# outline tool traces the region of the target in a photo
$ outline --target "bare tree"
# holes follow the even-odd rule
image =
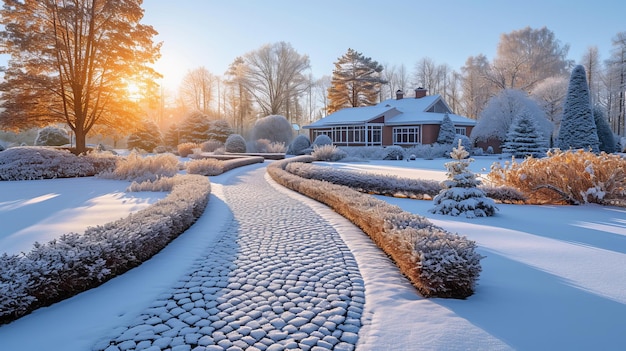
[[[247,68],[242,57],[237,57],[229,67],[226,73],[226,78],[225,82],[228,89],[225,95],[225,104],[228,108],[230,112],[232,123],[232,125],[239,134],[243,134],[244,128],[246,122],[247,116],[251,115],[252,111],[251,97],[246,85],[246,74]]]
[[[619,32],[613,40],[613,48],[611,57],[606,62],[606,73],[605,84],[607,88],[607,96],[606,103],[607,113],[612,130],[621,136],[626,135],[626,42],[626,32]]]
[[[304,72],[310,68],[308,55],[300,55],[289,43],[283,42],[272,44],[267,44],[256,50],[243,55],[243,64],[247,67],[243,72],[244,86],[258,104],[264,115],[284,114],[289,120],[289,105],[293,98],[306,91],[308,81]]]
[[[34,1],[4,0],[4,5],[0,11],[0,53],[12,55],[0,89],[3,95],[0,123],[5,129],[19,129],[62,122],[67,124],[76,136],[76,152],[81,153],[86,150],[86,137],[95,125],[101,124],[121,130],[130,127],[140,119],[139,101],[148,94],[153,98],[158,95],[155,81],[160,75],[149,66],[159,58],[160,44],[154,44],[152,39],[158,33],[150,26],[140,24],[143,14],[140,0],[113,1],[109,0],[76,0],[70,1],[44,0]],[[139,93],[144,96],[130,96],[130,86]]]
[[[566,77],[558,76],[560,77],[551,77],[537,84],[531,93],[531,97],[536,101],[539,106],[544,112],[548,120],[554,124],[554,131],[550,140],[550,146],[553,146],[553,142],[559,129],[562,115],[563,113],[563,105],[567,91],[569,82]]]
[[[212,102],[215,98],[215,88],[217,81],[217,77],[215,76],[204,67],[200,67],[189,71],[182,80],[179,90],[180,97],[188,110],[201,112],[201,113],[209,115],[211,114]]]
[[[472,119],[478,119],[481,112],[491,97],[494,91],[492,83],[487,77],[489,70],[489,63],[486,57],[481,54],[475,57],[469,57],[466,61],[465,65],[461,68],[462,80],[461,85],[462,97],[461,110],[463,114]]]
[[[592,46],[584,53],[582,58],[581,63],[585,68],[587,75],[587,79],[589,87],[590,95],[593,105],[601,101],[601,73],[600,58],[597,46]]]
[[[501,89],[517,89],[528,91],[541,81],[549,77],[567,74],[567,70],[571,63],[566,59],[569,49],[569,45],[562,45],[555,37],[554,33],[545,27],[538,29],[527,27],[507,34],[502,34],[498,45],[496,57],[493,61],[490,73],[487,77]]]

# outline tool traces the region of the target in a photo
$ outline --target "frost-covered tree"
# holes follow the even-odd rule
[[[464,215],[468,218],[491,216],[495,214],[497,208],[494,201],[486,196],[482,190],[478,188],[480,181],[472,171],[467,168],[474,159],[468,158],[469,154],[459,141],[458,147],[454,148],[450,155],[455,160],[445,164],[448,171],[447,174],[448,179],[441,183],[443,189],[433,200],[435,207],[428,211],[432,213],[456,216]]]
[[[179,143],[189,142],[196,143],[201,143],[208,140],[208,136],[210,125],[210,121],[207,115],[197,112],[193,112],[185,118],[179,126]]]
[[[175,148],[180,144],[179,139],[179,131],[178,126],[175,122],[169,126],[163,137],[163,142],[166,146],[170,147]]]
[[[272,142],[282,143],[287,146],[293,138],[293,127],[285,117],[280,115],[270,115],[258,120],[255,124],[252,131],[253,140],[266,139]]]
[[[127,145],[130,150],[135,148],[151,152],[158,146],[162,144],[162,136],[157,125],[151,121],[143,121],[140,125],[136,132],[132,133],[128,138]]]
[[[436,142],[439,144],[453,144],[456,134],[456,130],[454,125],[448,113],[446,113],[443,118],[441,123],[439,132],[438,137]]]
[[[230,135],[234,133],[233,129],[232,129],[227,121],[223,120],[213,120],[209,122],[209,127],[207,137],[210,140],[216,140],[224,143],[228,137]]]
[[[599,152],[599,143],[597,130],[592,111],[591,106],[588,86],[584,67],[578,64],[572,71],[563,110],[563,115],[556,144],[556,146],[562,150],[575,149],[589,149],[594,152]]]
[[[599,142],[599,151],[609,153],[613,153],[617,151],[617,149],[615,137],[605,117],[604,109],[599,106],[594,106],[593,110],[594,120],[596,125]]]
[[[67,132],[64,129],[53,126],[47,126],[40,130],[39,130],[34,144],[38,146],[59,146],[71,143],[70,142]]]
[[[550,147],[552,146],[557,136],[558,131],[560,127],[560,123],[562,115],[564,101],[567,93],[568,81],[568,77],[550,77],[537,84],[531,93],[531,97],[536,101],[539,106],[544,112],[548,120],[553,123],[554,129],[550,141]]]
[[[486,141],[493,139],[504,141],[512,123],[514,118],[519,115],[524,111],[536,121],[539,129],[546,139],[549,139],[553,129],[552,123],[546,119],[545,114],[535,101],[529,97],[525,92],[519,90],[507,89],[490,99],[487,105],[480,115],[479,119],[471,134],[471,138],[476,141]]]
[[[512,155],[516,157],[526,157],[530,156],[535,157],[542,157],[546,155],[547,147],[547,142],[545,138],[539,130],[535,121],[526,113],[524,112],[515,118],[507,135],[506,141],[503,147],[503,153]]]

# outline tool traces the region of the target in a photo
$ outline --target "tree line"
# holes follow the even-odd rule
[[[142,24],[143,11],[139,0],[79,0],[67,1],[45,0],[3,0],[5,4],[1,11],[0,52],[11,56],[0,87],[2,94],[0,124],[3,130],[16,130],[58,123],[66,124],[76,137],[77,152],[84,151],[87,134],[113,135],[120,138],[141,124],[143,119],[153,120],[162,129],[192,113],[200,113],[211,119],[227,121],[235,131],[242,134],[250,129],[255,120],[268,115],[283,115],[293,124],[306,125],[344,107],[366,106],[394,97],[397,90],[407,91],[421,86],[432,94],[440,94],[457,114],[479,119],[490,100],[505,91],[514,90],[533,95],[551,121],[561,114],[569,74],[575,63],[567,59],[569,47],[559,42],[548,28],[535,29],[528,27],[501,35],[496,55],[490,62],[484,54],[469,57],[459,72],[428,57],[420,58],[410,71],[404,64],[381,64],[350,47],[337,61],[329,76],[312,77],[309,56],[300,53],[288,42],[269,43],[235,58],[225,73],[217,75],[203,67],[193,68],[183,79],[176,95],[168,97],[155,81],[161,76],[150,67],[160,56],[160,44],[153,41],[157,31],[150,26]],[[605,109],[608,122],[614,133],[625,135],[626,32],[616,34],[609,59],[602,61],[596,47],[591,47],[580,61],[586,69],[592,103]],[[131,87],[142,93],[130,94]]]

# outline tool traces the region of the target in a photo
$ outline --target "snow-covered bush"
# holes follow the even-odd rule
[[[258,139],[253,142],[250,147],[250,151],[260,153],[285,153],[286,149],[284,143],[280,142],[273,142],[267,139]]]
[[[170,194],[158,202],[123,219],[100,226],[88,228],[83,235],[72,233],[66,234],[45,244],[36,244],[32,251],[24,255],[11,255],[3,254],[0,258],[0,324],[12,321],[40,307],[49,305],[94,287],[137,266],[156,254],[175,238],[191,226],[204,211],[210,194],[210,183],[207,177],[195,175],[180,175],[175,177],[175,183]]]
[[[520,204],[525,203],[527,199],[522,192],[515,188],[508,186],[498,186],[486,185],[484,184],[478,187],[484,192],[487,197],[502,203],[511,204]]]
[[[599,152],[613,153],[618,151],[616,143],[616,139],[606,119],[605,115],[605,111],[601,106],[596,106],[592,109],[593,113],[594,119],[596,125],[599,142]]]
[[[224,142],[213,139],[203,142],[200,146],[202,152],[213,152],[218,149],[224,147]]]
[[[617,155],[603,153],[597,154],[584,150],[566,151],[555,150],[548,152],[547,157],[542,159],[528,158],[521,162],[506,162],[504,166],[494,162],[487,177],[492,184],[499,186],[509,186],[519,190],[528,198],[528,203],[539,204],[567,204],[596,203],[603,204],[612,199],[624,199],[626,195],[626,160]]]
[[[192,174],[198,174],[206,176],[213,176],[221,174],[224,172],[224,168],[223,161],[211,158],[206,158],[204,159],[199,159],[190,161],[186,163],[186,167],[187,173]]]
[[[469,165],[474,159],[468,158],[469,154],[459,141],[458,146],[452,150],[451,156],[455,161],[446,163],[447,173],[448,179],[441,183],[443,190],[433,199],[434,207],[428,211],[432,213],[456,216],[463,215],[469,218],[490,216],[494,215],[497,209],[493,200],[486,197],[485,193],[477,187],[480,183],[475,174],[468,169]]]
[[[109,153],[93,153],[77,156],[66,150],[55,149],[43,147],[16,147],[10,148],[0,153],[0,180],[28,180],[92,176],[100,172],[110,170],[116,163],[117,157]]]
[[[177,174],[179,169],[178,158],[172,154],[162,154],[144,157],[135,152],[131,152],[128,156],[119,160],[115,169],[108,172],[102,172],[97,176],[107,179],[127,180],[140,182],[145,181],[152,181],[164,177],[171,177]]]
[[[486,152],[487,154],[492,155],[494,154],[494,151],[493,146],[488,146]]]
[[[146,121],[142,121],[135,132],[129,135],[127,142],[127,148],[132,149],[144,150],[148,152],[152,152],[158,146],[162,144],[162,136],[157,125],[152,121],[144,120]]]
[[[383,160],[387,155],[387,151],[381,146],[351,146],[349,147],[339,147],[347,154],[347,158],[357,160]]]
[[[321,146],[314,146],[313,152],[311,154],[315,160],[320,161],[324,161],[335,162],[340,160],[346,157],[346,153],[342,150],[338,148],[334,145],[325,145]]]
[[[200,149],[201,148],[200,144],[196,143],[188,142],[187,143],[183,143],[178,145],[177,147],[177,151],[180,157],[186,157],[193,153],[195,148],[196,149]]]
[[[407,277],[423,296],[434,297],[466,298],[472,294],[481,271],[480,261],[483,257],[475,251],[475,242],[448,232],[434,225],[421,216],[404,212],[398,207],[377,199],[370,195],[361,193],[347,187],[322,181],[302,178],[283,170],[290,162],[312,162],[312,156],[299,156],[275,162],[268,166],[267,170],[271,177],[280,184],[301,193],[325,204],[357,225],[397,264],[401,272]]]
[[[405,151],[401,146],[396,145],[392,145],[385,148],[385,149],[387,153],[385,157],[384,156],[384,160],[403,160]]]
[[[256,121],[251,133],[252,138],[253,140],[266,139],[274,142],[283,143],[283,145],[287,145],[292,141],[294,132],[292,125],[284,116],[278,115],[269,115]]]
[[[246,141],[241,135],[237,134],[231,134],[227,139],[225,143],[225,151],[231,153],[245,153],[247,148]]]
[[[48,126],[38,131],[37,136],[35,140],[34,145],[39,146],[60,146],[65,145],[70,143],[67,131],[61,128],[53,126]]]
[[[318,135],[314,140],[311,146],[313,147],[318,146],[331,145],[333,144],[332,140],[329,136],[322,134],[320,135]]]
[[[292,155],[303,155],[305,150],[311,147],[311,142],[308,136],[304,135],[305,134],[300,134],[290,143],[286,153]]]

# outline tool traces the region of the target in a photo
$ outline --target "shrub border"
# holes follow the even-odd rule
[[[284,170],[290,162],[313,162],[313,156],[300,156],[273,163],[267,167],[268,174],[279,184],[327,205],[363,230],[394,262],[423,297],[465,298],[473,294],[481,270],[480,261],[483,257],[474,252],[475,242],[448,232],[434,225],[425,218],[402,211],[399,207],[391,205],[372,196],[361,193],[348,187],[317,180],[301,178]],[[449,269],[431,270],[427,260],[432,259],[440,262],[445,261],[443,257],[434,257],[433,253],[443,255],[455,250],[456,260]],[[454,247],[460,247],[467,252],[460,252]]]

